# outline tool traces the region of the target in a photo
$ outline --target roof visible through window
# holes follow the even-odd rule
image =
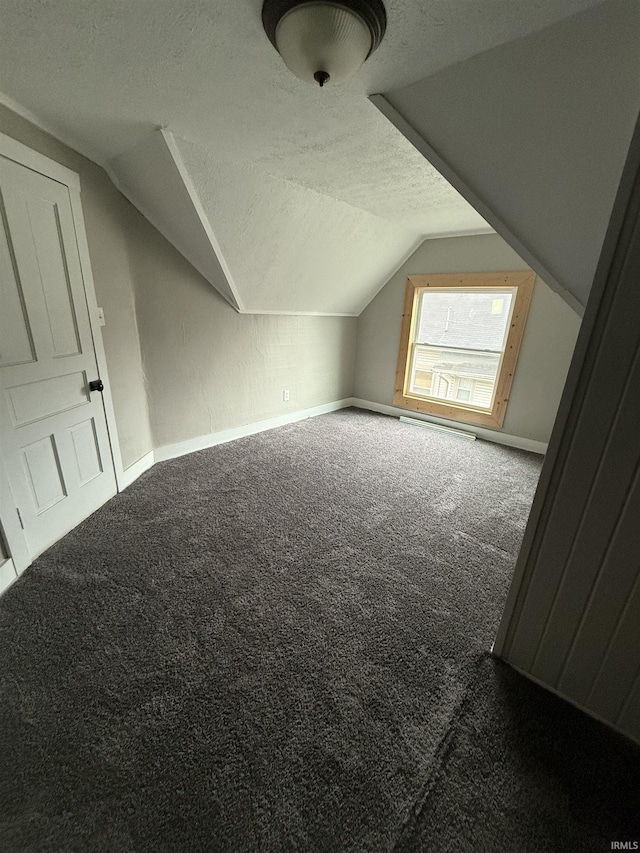
[[[504,288],[499,291],[467,292],[445,292],[434,290],[425,291],[422,295],[419,326],[415,342],[433,346],[479,351],[502,352],[510,317],[513,292]]]

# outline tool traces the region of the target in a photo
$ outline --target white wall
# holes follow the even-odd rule
[[[404,296],[407,276],[413,274],[504,271],[527,269],[526,263],[497,235],[426,240],[384,287],[359,318],[354,387],[354,397],[392,406],[393,400]],[[538,278],[536,284],[505,421],[501,431],[506,434],[543,442],[549,439],[581,320],[565,302]]]
[[[238,314],[184,258],[133,208],[130,213],[137,226],[130,229],[137,316],[155,448],[350,397],[352,388],[356,331],[356,318]],[[289,402],[283,402],[283,390],[291,392]]]
[[[640,444],[638,437],[640,382],[640,290],[637,283],[640,266],[640,128],[639,124],[614,211],[539,484],[494,651],[544,685],[640,741],[640,538],[637,531],[640,514]]]
[[[386,93],[386,98],[563,287],[567,288],[582,305],[586,303],[640,103],[640,4],[635,0],[608,0],[593,9],[560,22],[540,32],[483,53],[407,87]]]

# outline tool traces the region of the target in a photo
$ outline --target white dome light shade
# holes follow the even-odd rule
[[[295,7],[281,19],[276,28],[276,40],[277,48],[287,66],[297,77],[310,83],[339,82],[358,70],[372,50],[372,40],[369,28],[359,16],[343,6],[319,2],[312,2]]]
[[[262,11],[263,26],[269,39],[291,71],[301,79],[322,86],[329,81],[337,83],[356,71],[381,42],[386,29],[386,12],[382,0],[264,0]]]

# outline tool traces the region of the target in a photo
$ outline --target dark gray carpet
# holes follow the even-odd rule
[[[605,851],[613,849],[612,842],[626,842],[630,851],[640,846],[640,751],[614,732],[547,691],[526,680],[504,664],[487,657],[482,658],[460,710],[439,749],[432,773],[393,853],[508,851],[523,853],[554,853],[558,851]]]
[[[0,727],[0,850],[17,851],[141,851],[386,851],[420,831],[415,817],[481,660],[495,633],[540,466],[540,457],[481,442],[470,443],[353,409],[306,421],[158,465],[42,556],[0,601],[2,713]]]

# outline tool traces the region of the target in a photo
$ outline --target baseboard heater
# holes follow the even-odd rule
[[[471,433],[430,422],[401,416],[399,420],[410,425],[418,426],[432,430],[445,432],[465,439],[476,440],[476,434]]]

